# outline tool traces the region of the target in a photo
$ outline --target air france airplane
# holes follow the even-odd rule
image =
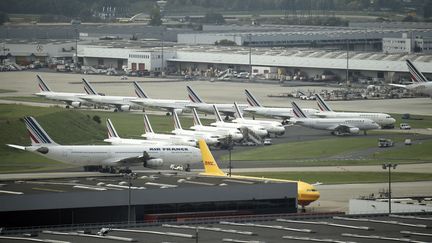
[[[318,106],[321,111],[312,115],[321,118],[366,118],[370,119],[374,121],[382,127],[388,127],[393,128],[396,120],[389,115],[384,113],[378,113],[356,112],[339,112],[333,111],[330,107],[319,94],[315,94]]]
[[[140,109],[142,108],[131,101],[137,98],[136,97],[118,96],[110,96],[100,95],[94,88],[86,79],[82,78],[82,81],[84,85],[84,90],[86,91],[87,95],[82,97],[82,99],[84,99],[90,102],[98,104],[114,106],[115,108],[114,112],[121,111],[128,111],[132,109]]]
[[[245,124],[236,123],[224,122],[224,121],[220,115],[219,111],[216,105],[213,105],[214,113],[214,114],[216,118],[216,122],[210,124],[210,125],[215,127],[230,128],[241,129],[239,130],[246,128],[250,130],[258,136],[260,137],[264,137],[268,135],[268,131],[262,126],[261,125]]]
[[[283,123],[287,123],[286,119],[287,120],[295,116],[293,113],[293,109],[291,108],[279,107],[266,107],[261,104],[258,100],[249,90],[245,89],[245,92],[249,106],[249,107],[245,108],[243,111],[254,114],[269,117],[279,118],[283,119]],[[312,115],[318,112],[318,110],[314,109],[303,109],[303,111],[309,115]]]
[[[241,111],[236,102],[234,102],[234,106],[236,111],[236,114],[237,118],[231,121],[234,123],[241,124],[247,124],[263,126],[268,132],[268,133],[272,133],[276,135],[283,135],[285,132],[285,127],[279,122],[273,121],[259,120],[255,120],[245,119],[243,116]]]
[[[173,134],[167,134],[155,133],[148,118],[146,114],[144,114],[144,132],[141,136],[147,139],[148,140],[152,140],[165,142],[169,142],[175,145],[197,146],[198,140],[189,136],[181,136]]]
[[[129,166],[135,164],[142,163],[144,167],[153,168],[161,167],[164,163],[173,164],[187,164],[201,161],[201,155],[199,149],[190,146],[138,145],[125,145],[121,146],[109,145],[60,145],[53,141],[33,117],[25,117],[24,120],[30,136],[31,146],[25,146],[6,144],[9,146],[18,149],[32,152],[54,160],[77,165],[88,166],[96,165],[101,166],[109,166],[112,172],[114,167],[121,166]]]
[[[406,62],[413,83],[411,84],[406,85],[398,84],[389,84],[389,85],[413,91],[415,93],[425,94],[431,97],[432,97],[432,81],[427,80],[427,79],[414,65],[410,60],[406,60]]]
[[[311,118],[307,116],[295,102],[292,102],[293,110],[296,117],[290,120],[291,123],[310,128],[322,130],[327,130],[332,131],[332,134],[337,135],[358,134],[360,130],[363,130],[366,135],[366,130],[379,129],[380,127],[377,123],[369,119],[365,118]]]
[[[239,141],[243,139],[243,136],[239,129],[233,128],[219,127],[209,126],[203,126],[197,112],[196,111],[194,107],[192,110],[193,116],[193,120],[194,124],[190,129],[197,131],[209,132],[214,133],[220,135],[225,138],[229,136],[231,136],[232,140],[235,141]]]
[[[48,99],[53,100],[65,102],[67,104],[66,108],[70,108],[68,107],[71,106],[75,108],[81,107],[82,105],[91,106],[94,104],[82,98],[83,97],[87,95],[84,93],[78,93],[58,92],[52,91],[39,75],[36,75],[40,92],[34,94],[34,95]]]
[[[161,99],[151,98],[147,95],[139,84],[135,81],[133,82],[135,89],[136,94],[140,98],[135,98],[132,102],[139,105],[144,108],[148,107],[160,109],[167,110],[172,113],[174,112],[180,115],[181,114],[186,111],[189,111],[189,108],[186,106],[192,103],[188,100],[183,100],[165,99]]]
[[[199,96],[190,86],[187,86],[188,96],[192,103],[187,106],[190,108],[194,108],[199,111],[201,111],[205,113],[211,114],[214,112],[213,105],[217,106],[220,112],[226,115],[226,119],[228,120],[229,116],[234,117],[235,111],[235,107],[231,104],[215,104],[207,103],[202,99]],[[240,109],[244,109],[245,108],[249,106],[245,104],[244,104],[239,104]]]

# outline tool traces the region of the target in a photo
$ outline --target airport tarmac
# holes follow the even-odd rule
[[[335,89],[323,86],[282,87],[277,84],[269,84],[245,82],[220,82],[198,81],[183,81],[181,79],[170,79],[133,77],[129,77],[128,80],[120,80],[120,76],[90,75],[49,72],[25,71],[18,72],[0,72],[0,89],[16,90],[17,92],[0,94],[0,97],[5,96],[30,96],[38,91],[36,83],[36,74],[40,74],[52,89],[56,91],[71,92],[84,92],[81,82],[81,78],[85,78],[93,84],[97,91],[109,95],[135,96],[132,85],[132,81],[136,81],[143,82],[142,86],[150,97],[159,98],[187,99],[186,86],[190,85],[205,101],[210,102],[230,103],[236,101],[240,103],[246,103],[246,99],[244,93],[245,88],[249,89],[259,100],[263,105],[267,106],[290,107],[290,101],[297,101],[301,107],[317,108],[316,101],[308,101],[291,98],[286,98],[268,97],[268,95],[273,94],[289,93],[298,90],[315,92],[319,92],[324,89]],[[330,101],[329,104],[336,110],[381,112],[402,114],[407,113],[419,115],[431,115],[432,98],[412,98],[410,99],[357,100],[351,101]]]

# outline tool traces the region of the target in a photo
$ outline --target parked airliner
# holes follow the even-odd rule
[[[333,111],[330,107],[319,94],[315,94],[318,106],[321,111],[314,114],[314,116],[322,118],[366,118],[370,119],[374,121],[383,128],[393,128],[396,120],[389,115],[390,114],[380,113],[357,112],[339,112]]]
[[[268,131],[262,126],[261,125],[245,124],[238,123],[224,122],[224,121],[220,115],[219,111],[216,105],[213,105],[214,113],[214,114],[216,118],[216,122],[209,124],[212,126],[218,127],[229,128],[242,129],[247,128],[258,136],[262,138],[268,135]]]
[[[192,103],[188,100],[183,100],[165,99],[161,99],[151,98],[147,95],[139,84],[135,81],[133,82],[135,89],[135,91],[138,97],[133,100],[132,101],[132,102],[141,106],[144,108],[148,107],[166,110],[172,113],[174,112],[178,114],[181,114],[186,111],[189,111],[188,105]]]
[[[132,109],[141,109],[141,107],[136,104],[131,102],[131,101],[136,99],[137,97],[118,96],[104,95],[100,95],[95,89],[86,79],[82,78],[82,81],[84,85],[84,90],[86,91],[87,95],[82,97],[84,99],[90,102],[103,105],[108,105],[113,106],[115,107],[114,112],[121,111],[128,111]]]
[[[209,126],[203,126],[197,112],[196,111],[194,107],[192,110],[194,124],[190,129],[197,131],[209,132],[214,133],[218,135],[220,135],[225,138],[229,136],[231,136],[232,141],[239,141],[243,139],[243,136],[239,129],[233,128],[219,127]]]
[[[285,132],[285,128],[280,122],[274,121],[260,120],[256,119],[256,120],[245,119],[243,116],[241,111],[236,102],[234,102],[234,106],[236,111],[236,116],[237,118],[232,120],[233,123],[242,124],[258,125],[263,127],[270,133],[277,135],[283,135]]]
[[[187,90],[189,99],[193,102],[187,106],[190,108],[194,108],[199,111],[201,111],[205,113],[211,114],[214,112],[213,109],[213,105],[215,105],[218,107],[219,111],[225,115],[228,120],[229,116],[234,117],[235,111],[235,107],[231,104],[217,104],[207,103],[202,99],[199,96],[190,86],[187,86]],[[240,109],[244,109],[245,108],[249,106],[246,104],[239,104]]]
[[[173,164],[187,164],[201,161],[201,157],[200,150],[194,147],[189,146],[159,145],[125,145],[121,146],[109,145],[60,145],[53,141],[33,117],[25,117],[24,120],[30,136],[31,146],[25,146],[6,144],[9,146],[18,149],[32,152],[54,160],[61,161],[67,163],[86,166],[90,165],[109,166],[112,171],[114,167],[123,166],[127,167],[134,164],[142,163],[144,167],[154,168],[161,167],[164,163]]]
[[[258,100],[249,90],[245,89],[245,92],[249,106],[249,107],[245,108],[243,111],[253,114],[269,117],[278,118],[283,119],[282,123],[287,123],[287,120],[293,117],[294,117],[293,110],[292,108],[278,107],[266,107],[261,104]],[[318,112],[318,110],[314,109],[303,109],[304,112],[309,115],[312,115]]]
[[[414,65],[410,60],[406,60],[406,63],[408,67],[412,81],[414,83],[406,85],[398,84],[389,84],[389,85],[413,91],[414,93],[418,93],[425,94],[431,97],[432,97],[432,81],[427,80],[427,79]]]
[[[173,134],[167,134],[155,133],[148,118],[146,114],[144,114],[144,132],[141,136],[147,139],[148,140],[152,140],[165,142],[169,142],[175,145],[197,146],[198,140],[189,136],[181,136]]]
[[[212,132],[197,131],[191,130],[186,130],[182,128],[180,121],[178,117],[177,113],[174,112],[173,115],[174,126],[174,130],[171,132],[174,134],[184,136],[188,136],[195,139],[204,139],[208,145],[218,145],[220,144],[220,140],[223,139],[223,136],[216,134],[218,133]]]
[[[311,118],[307,116],[295,102],[292,103],[293,110],[296,118],[290,119],[290,123],[296,124],[298,125],[315,129],[326,130],[332,131],[332,134],[339,135],[358,134],[362,129],[366,135],[367,130],[377,129],[381,127],[375,122],[369,119],[365,118]]]
[[[83,93],[78,93],[58,92],[52,91],[39,75],[36,75],[40,92],[34,94],[34,95],[48,99],[53,100],[65,102],[67,104],[66,108],[70,108],[68,107],[71,106],[75,108],[81,107],[82,105],[91,106],[94,104],[86,100],[81,98],[87,94]]]

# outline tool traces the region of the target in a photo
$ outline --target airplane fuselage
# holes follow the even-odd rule
[[[117,107],[125,111],[131,109],[141,109],[141,106],[138,105],[130,101],[137,99],[137,97],[133,97],[113,96],[91,95],[87,95],[82,98],[84,99],[94,103],[109,105],[112,105]]]
[[[214,110],[213,105],[216,105],[219,111],[220,112],[226,115],[234,116],[232,115],[235,113],[235,109],[233,104],[219,104],[201,103],[191,103],[191,104],[187,106],[190,108],[194,108],[199,111],[210,114],[214,114]],[[248,105],[244,104],[238,104],[239,108],[242,110],[248,107]]]
[[[364,118],[369,119],[375,122],[381,126],[387,126],[394,125],[394,124],[396,120],[389,115],[388,114],[380,113],[373,113],[351,112],[341,112],[327,111],[323,111],[315,114],[315,116],[323,118]]]
[[[296,118],[293,122],[302,126],[316,129],[325,130],[335,131],[335,128],[342,126],[354,128],[353,131],[357,130],[367,130],[378,129],[379,125],[373,121],[369,119],[349,118]]]
[[[131,158],[137,158],[136,163],[143,163],[143,160],[137,159],[141,157],[146,151],[151,158],[161,159],[163,163],[172,164],[183,164],[199,162],[201,161],[201,157],[200,150],[194,147],[186,146],[152,146],[134,145],[126,146],[104,145],[51,145],[49,146],[32,146],[26,147],[26,150],[39,154],[48,158],[67,163],[79,165],[101,165],[118,166],[123,165],[117,161],[120,161]]]
[[[285,132],[285,127],[279,122],[272,121],[258,120],[241,119],[238,118],[231,121],[234,123],[248,125],[255,125],[264,127],[268,132],[268,133],[279,134],[284,134]]]
[[[218,127],[229,128],[241,129],[245,127],[249,129],[259,136],[262,137],[264,137],[268,135],[268,131],[262,126],[249,124],[231,123],[225,122],[218,122],[220,121],[209,124],[212,126]]]
[[[270,107],[249,107],[244,109],[244,111],[254,114],[269,117],[288,119],[294,117],[295,117],[292,108],[288,108]],[[301,109],[308,115],[312,115],[318,112],[318,110],[314,109]]]
[[[183,111],[188,110],[190,109],[186,106],[192,103],[191,102],[187,100],[176,100],[164,99],[144,98],[135,98],[132,102],[142,107],[149,107],[167,110],[173,111],[171,110],[178,110]]]
[[[80,98],[87,95],[84,93],[76,93],[58,92],[46,91],[42,91],[40,92],[34,94],[34,95],[48,99],[52,100],[61,101],[66,103],[75,107],[78,107],[82,105],[93,105],[93,103],[87,101],[87,100]]]
[[[197,140],[202,139],[204,139],[207,144],[211,145],[215,145],[219,143],[219,141],[223,137],[215,133],[209,132],[197,131],[181,129],[176,129],[171,132],[174,134],[182,136],[187,136],[191,138],[193,138]]]
[[[147,133],[140,135],[143,137],[147,139],[148,140],[160,141],[165,142],[169,142],[175,145],[193,146],[193,147],[197,146],[197,144],[198,140],[189,136],[181,136],[173,134],[150,133],[149,133],[147,131]]]
[[[221,137],[226,137],[231,136],[234,141],[238,141],[242,139],[243,137],[242,133],[237,129],[235,128],[214,127],[212,126],[195,125],[193,125],[195,126],[189,127],[193,130],[198,131],[209,132],[217,134],[223,136]]]

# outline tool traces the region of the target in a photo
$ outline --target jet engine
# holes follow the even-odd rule
[[[79,108],[81,106],[81,102],[77,101],[75,101],[71,103],[71,107],[72,106],[76,108]]]
[[[349,128],[349,132],[352,134],[358,134],[360,130],[359,128]]]
[[[163,161],[162,159],[158,159],[154,158],[156,159],[150,159],[146,161],[144,161],[143,166],[147,168],[157,168],[162,166],[163,165]]]
[[[129,111],[130,109],[130,105],[122,105],[121,107],[120,105],[120,110],[123,111]]]

